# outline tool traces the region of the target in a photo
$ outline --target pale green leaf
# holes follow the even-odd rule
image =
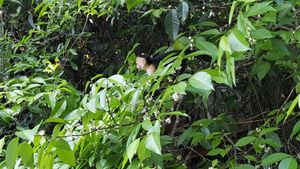
[[[177,9],[178,17],[181,19],[181,23],[183,23],[186,19],[188,15],[189,11],[189,6],[187,2],[183,1],[179,4],[179,5]]]
[[[161,152],[160,137],[157,133],[152,133],[148,135],[145,141],[145,147],[149,150],[161,155],[162,154]]]
[[[245,51],[252,50],[249,47],[249,46],[246,40],[245,41],[245,37],[240,31],[236,30],[233,30],[230,34],[228,38],[229,43],[232,50],[239,52],[243,52]]]
[[[207,91],[208,90],[214,90],[212,83],[212,81],[211,77],[208,73],[204,72],[199,72],[195,74],[188,80],[189,82],[193,87]]]
[[[287,158],[281,161],[279,165],[279,169],[296,169],[298,168],[298,164],[296,160],[294,158],[290,157],[291,158]]]
[[[270,4],[273,1],[269,1],[267,2],[257,3],[251,7],[250,8],[246,14],[246,16],[249,16],[247,17],[252,16],[259,15],[267,12],[271,10],[273,10],[275,9],[271,7]]]
[[[127,147],[126,152],[129,160],[131,163],[131,161],[133,157],[136,153],[140,142],[140,138],[139,138],[135,140]]]
[[[177,15],[177,11],[174,9],[170,10],[166,15],[164,21],[165,28],[166,32],[171,39],[172,40],[174,41],[176,38],[178,34],[179,29],[179,25],[180,23]]]

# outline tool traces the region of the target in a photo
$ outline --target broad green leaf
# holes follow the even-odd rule
[[[73,151],[69,151],[61,149],[57,149],[57,153],[60,160],[61,160],[67,164],[69,164],[71,166],[76,166],[76,162],[75,157]]]
[[[67,106],[67,104],[66,100],[62,100],[62,101],[57,102],[52,112],[51,111],[51,116],[56,117],[60,117],[65,110]]]
[[[148,137],[144,137],[141,141],[140,143],[137,151],[138,157],[141,162],[148,158],[149,156],[150,158],[150,151],[147,150],[145,144],[146,138]]]
[[[59,139],[57,140],[52,144],[58,149],[64,150],[68,151],[71,151],[71,149],[68,143],[63,139]]]
[[[251,7],[250,8],[246,14],[246,16],[249,16],[247,17],[252,16],[259,15],[267,12],[271,10],[273,10],[275,9],[271,7],[270,4],[271,3],[273,2],[271,1],[267,2],[257,3],[255,4]]]
[[[253,71],[257,76],[259,80],[261,80],[266,76],[269,71],[271,67],[271,64],[268,62],[262,61],[264,62],[259,63],[255,63],[253,67]]]
[[[219,148],[215,148],[211,150],[207,153],[207,155],[212,156],[219,155],[220,154],[223,158],[227,153],[228,152],[224,149]]]
[[[69,113],[64,117],[64,120],[70,121],[79,120],[82,116],[86,114],[86,113],[83,109],[79,108],[80,109],[76,109]]]
[[[37,77],[35,79],[34,77],[31,81],[35,83],[46,84],[45,80],[43,78]]]
[[[273,38],[273,36],[270,31],[264,28],[260,28],[260,29],[255,30],[252,35],[253,35],[254,39],[259,40]]]
[[[19,145],[19,149],[20,155],[24,164],[28,167],[33,167],[34,161],[33,154],[33,150],[32,148],[28,143],[24,142],[23,143]]]
[[[267,134],[271,133],[278,130],[279,129],[275,127],[271,127],[269,128],[265,128],[260,131],[259,136],[260,137]]]
[[[34,142],[34,138],[35,132],[31,130],[24,130],[22,131],[16,132],[15,134],[19,137],[23,139],[28,140],[32,142]]]
[[[244,164],[242,165],[241,165],[235,168],[236,169],[255,169],[257,168],[249,164]]]
[[[264,166],[268,166],[272,164],[280,161],[289,157],[290,157],[290,155],[283,153],[276,153],[272,154],[263,159],[262,164]]]
[[[58,155],[59,159],[68,164],[71,166],[75,166],[76,165],[74,153],[71,149],[68,143],[63,139],[59,139],[55,141],[54,140],[53,144],[56,148]]]
[[[123,76],[121,75],[114,75],[110,77],[109,76],[108,80],[113,83],[120,86],[126,86],[126,82]]]
[[[161,155],[162,154],[161,152],[160,137],[157,133],[152,133],[148,135],[145,141],[145,147],[149,150]]]
[[[127,147],[126,152],[129,160],[131,163],[132,157],[133,159],[134,154],[136,154],[140,141],[140,138],[139,138],[135,140]]]
[[[287,158],[281,161],[279,165],[279,169],[296,169],[298,168],[298,164],[296,160],[294,158],[290,157],[291,158]]]
[[[53,92],[47,94],[45,98],[46,102],[47,102],[48,106],[50,106],[52,110],[53,110],[56,104],[56,97],[58,93],[57,91],[53,91]]]
[[[244,157],[248,160],[256,162],[257,160],[255,156],[251,155],[247,155]]]
[[[227,52],[231,54],[231,50],[229,40],[227,37],[223,36],[222,38],[221,36],[221,39],[219,43],[219,48],[223,51]]]
[[[236,30],[233,30],[228,37],[228,39],[231,49],[238,52],[242,52],[246,51],[251,50],[249,47],[249,46],[246,40],[245,41],[245,37],[240,31]]]
[[[179,29],[179,25],[180,23],[177,15],[177,11],[174,9],[170,10],[166,15],[164,21],[165,28],[166,32],[171,39],[172,40],[174,41],[176,39]]]
[[[199,35],[217,35],[221,34],[219,30],[215,29],[210,29],[199,33]]]
[[[152,126],[152,125],[151,121],[147,119],[148,120],[144,120],[142,123],[142,128],[148,131],[149,131]]]
[[[188,15],[189,11],[189,6],[187,2],[183,1],[179,4],[179,5],[177,10],[178,16],[181,20],[181,23],[183,23],[186,19]]]
[[[210,90],[214,90],[212,83],[212,81],[211,77],[208,73],[204,72],[199,72],[195,74],[188,80],[190,84],[194,87],[198,89],[207,90],[205,91]]]
[[[86,105],[87,109],[91,112],[96,113],[97,108],[98,104],[98,101],[97,101],[99,97],[100,96],[95,96],[90,99],[90,100]]]
[[[290,137],[294,137],[300,130],[300,121],[298,121],[294,126]]]
[[[18,142],[20,140],[16,137],[17,138],[12,139],[8,144],[6,151],[5,162],[6,160],[6,167],[9,169],[13,169],[16,163],[17,158],[19,153]]]
[[[247,145],[255,141],[257,138],[253,136],[247,136],[245,137],[244,137],[238,140],[236,144],[235,145],[235,146],[240,147]]]
[[[130,10],[135,7],[143,3],[143,0],[126,0],[127,8],[129,10]]]
[[[198,38],[196,41],[196,47],[201,50],[204,51],[206,51],[208,54],[209,55],[214,59],[216,59],[218,55],[217,50],[218,50],[217,47],[213,44],[207,41],[201,40],[203,39]]]
[[[177,84],[173,85],[173,91],[180,94],[187,94],[185,92],[187,85],[185,82],[180,82]]]

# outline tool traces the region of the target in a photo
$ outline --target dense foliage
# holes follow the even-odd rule
[[[234,168],[243,169],[266,168],[297,169],[299,160],[300,122],[298,114],[300,103],[300,4],[299,0],[226,0],[181,1],[173,0],[79,0],[75,1],[63,0],[0,0],[0,163],[1,168],[125,168],[129,169],[144,168]],[[169,50],[181,50],[178,55],[164,59],[155,73],[149,76],[144,71],[137,71],[135,63],[136,56],[142,53],[153,54]],[[208,62],[201,59],[208,56],[212,59]],[[187,68],[181,70],[183,63],[187,64]],[[193,53],[185,53],[189,49],[194,49]]]

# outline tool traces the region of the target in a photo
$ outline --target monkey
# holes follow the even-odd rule
[[[136,61],[136,68],[139,70],[145,70],[149,76],[150,75],[153,74],[156,70],[159,64],[162,60],[168,56],[172,55],[173,56],[177,55],[182,51],[180,50],[172,50],[174,51],[169,51],[165,53],[159,54],[155,56],[152,56],[146,55],[143,53],[139,56],[137,56]],[[212,58],[210,56],[206,55],[203,56],[198,58],[199,59],[202,61],[209,62],[213,61],[212,60]],[[187,59],[183,59],[181,67],[182,67],[180,71],[182,72],[186,67],[187,65]],[[184,52],[185,54],[189,54],[195,52],[195,50],[194,50],[189,49]]]
[[[166,57],[172,54],[177,54],[181,51],[173,50],[175,51],[170,51],[153,57],[148,55],[146,55],[142,53],[141,56],[137,56],[136,61],[136,66],[138,70],[145,70],[149,76],[150,75],[153,74],[156,70],[160,62]]]

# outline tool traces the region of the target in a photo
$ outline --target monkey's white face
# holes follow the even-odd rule
[[[144,69],[145,68],[146,60],[145,59],[141,57],[137,57],[136,60],[136,66],[138,70]]]

